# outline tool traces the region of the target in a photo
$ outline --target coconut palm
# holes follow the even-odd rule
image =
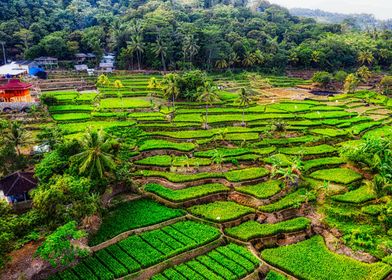
[[[241,88],[240,91],[238,99],[239,104],[242,108],[242,126],[245,126],[245,109],[249,106],[253,99],[254,95],[254,93],[250,90],[245,88]]]
[[[360,51],[358,55],[358,62],[362,65],[366,64],[370,66],[374,59],[374,57],[371,51],[367,50],[363,51]]]
[[[72,160],[79,165],[79,174],[85,174],[90,177],[96,174],[101,178],[104,176],[105,172],[113,171],[116,167],[115,158],[110,152],[113,146],[113,141],[102,131],[104,130],[94,131],[88,130],[83,136],[80,142],[82,152],[71,157],[71,161]]]
[[[198,91],[199,95],[197,99],[199,101],[204,102],[206,107],[205,122],[205,128],[208,129],[208,106],[212,104],[214,102],[216,102],[220,100],[219,96],[217,94],[217,87],[210,81],[205,81],[202,86],[199,87],[197,91]]]
[[[215,64],[215,66],[219,69],[224,69],[228,67],[229,66],[228,62],[224,59],[219,59],[221,60],[217,60]]]
[[[249,67],[253,66],[255,62],[255,58],[254,57],[252,54],[253,53],[247,52],[244,57],[242,61],[243,66],[248,67]]]
[[[366,83],[371,78],[372,74],[368,67],[364,66],[363,66],[359,68],[356,73],[358,77],[359,77],[361,81]]]
[[[155,77],[151,77],[148,82],[147,88],[153,91],[156,91],[158,89],[159,85],[159,84],[156,78]]]
[[[163,71],[166,71],[166,60],[168,48],[164,44],[164,43],[160,37],[158,36],[154,45],[153,46],[153,51],[156,56],[156,57],[160,57],[163,69]]]
[[[98,86],[106,86],[110,84],[110,80],[109,79],[105,74],[101,74],[98,78],[96,84]]]
[[[21,122],[14,121],[9,123],[8,129],[6,129],[6,132],[4,136],[5,140],[9,143],[14,147],[16,151],[18,156],[21,156],[20,147],[29,142],[28,140],[30,136],[30,134],[23,126]]]
[[[230,67],[240,62],[240,58],[238,56],[235,52],[233,52],[229,55],[228,59],[228,63]]]
[[[184,37],[182,48],[183,53],[184,57],[184,61],[186,58],[188,54],[189,57],[189,62],[193,63],[193,58],[198,52],[200,48],[195,39],[193,35],[188,35]]]
[[[134,54],[135,52],[138,64],[138,68],[140,71],[141,67],[141,61],[142,55],[144,52],[144,44],[143,44],[141,35],[134,35],[133,37],[132,35],[131,41],[127,42],[129,48],[131,53]]]
[[[173,110],[175,106],[174,102],[176,97],[179,95],[180,91],[178,84],[178,76],[175,74],[171,73],[166,75],[165,75],[163,79],[162,78],[161,86],[162,92],[164,97],[168,99],[171,97],[172,99],[172,104]]]

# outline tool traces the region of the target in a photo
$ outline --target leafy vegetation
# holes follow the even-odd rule
[[[255,211],[254,209],[229,201],[217,201],[212,203],[193,206],[187,209],[196,216],[200,216],[214,222],[224,222],[236,219],[247,214],[254,213]]]

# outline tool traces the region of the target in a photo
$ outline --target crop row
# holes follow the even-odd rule
[[[208,253],[176,266],[169,268],[158,274],[154,275],[151,279],[156,280],[179,279],[177,280],[187,279],[191,280],[198,279],[231,279],[233,280],[242,278],[251,273],[259,264],[259,260],[255,257],[245,248],[234,244],[231,244],[219,247],[216,249]]]

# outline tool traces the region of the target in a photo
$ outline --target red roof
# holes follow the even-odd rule
[[[11,79],[7,84],[0,86],[0,90],[23,90],[28,89],[32,87],[32,84],[28,83],[25,83],[21,82],[17,79]]]

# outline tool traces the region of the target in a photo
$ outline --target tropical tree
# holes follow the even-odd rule
[[[131,37],[131,41],[127,42],[128,47],[130,51],[132,54],[136,54],[136,58],[138,63],[138,68],[140,71],[141,67],[141,63],[142,55],[144,52],[144,44],[143,44],[141,35],[135,35]]]
[[[156,91],[158,89],[159,85],[159,84],[156,78],[155,77],[151,77],[148,82],[147,88],[153,91]]]
[[[208,129],[208,106],[210,105],[214,102],[216,102],[220,100],[219,96],[217,94],[217,87],[210,81],[205,81],[203,85],[198,88],[198,91],[199,95],[197,99],[199,101],[204,102],[206,107],[205,122],[205,128]]]
[[[108,86],[110,84],[110,80],[109,79],[105,74],[101,74],[98,78],[96,84],[98,86]]]
[[[241,88],[239,93],[238,100],[239,104],[242,108],[242,126],[245,126],[245,109],[248,108],[253,99],[254,95],[254,93],[250,90],[245,88]]]
[[[82,152],[79,153],[71,157],[72,160],[79,165],[78,169],[80,174],[84,174],[90,176],[97,175],[101,178],[104,176],[105,172],[113,171],[116,166],[115,157],[110,153],[113,148],[113,143],[111,139],[102,131],[104,130],[94,131],[88,130],[83,136],[80,142]]]
[[[359,80],[355,74],[348,74],[346,78],[343,86],[344,92],[349,93],[354,93],[357,88],[359,84]]]
[[[219,59],[221,60],[217,60],[215,64],[216,68],[220,69],[224,69],[228,67],[229,65],[227,61],[225,60],[227,59]]]
[[[240,59],[238,55],[234,52],[230,53],[230,54],[228,58],[228,63],[230,67],[231,67],[236,64],[240,62]]]
[[[381,92],[382,93],[386,95],[392,94],[392,76],[384,76],[381,80],[379,84],[379,88]]]
[[[162,80],[160,84],[162,91],[164,97],[168,99],[171,97],[172,99],[172,106],[174,110],[175,104],[174,102],[176,97],[180,94],[180,89],[178,83],[178,75],[176,74],[170,73],[166,75],[165,75]]]
[[[362,66],[357,70],[356,74],[360,79],[361,81],[366,83],[371,78],[372,74],[368,67],[364,66]]]
[[[196,40],[193,35],[186,35],[183,40],[182,50],[183,52],[184,60],[185,62],[187,55],[189,58],[189,62],[193,63],[193,58],[198,52],[200,48],[200,46],[198,45]]]
[[[255,63],[255,59],[252,53],[248,52],[247,53],[246,52],[242,61],[242,65],[246,67],[252,67]]]
[[[115,80],[113,84],[114,88],[118,89],[117,90],[117,94],[119,95],[120,91],[120,89],[124,88],[124,86],[122,82],[120,81],[122,80]]]
[[[168,49],[168,48],[164,43],[160,36],[158,36],[154,45],[153,46],[153,51],[157,58],[160,57],[162,66],[163,67],[163,71],[166,71],[166,60]]]
[[[363,50],[365,51],[360,51],[358,54],[358,62],[362,65],[371,65],[374,60],[374,58],[373,53],[369,50]]]
[[[77,224],[74,220],[64,225],[57,228],[53,233],[46,237],[45,241],[39,246],[35,254],[37,256],[44,260],[48,261],[54,267],[60,264],[62,265],[66,265],[74,261],[77,257],[86,256],[88,255],[88,251],[75,244],[75,240],[81,239],[87,235],[85,231],[77,229]]]
[[[6,141],[7,142],[14,147],[15,151],[16,151],[18,156],[22,155],[21,154],[20,149],[22,145],[29,143],[28,139],[30,135],[30,133],[23,127],[22,123],[17,121],[14,121],[9,123],[8,129],[5,130],[6,133],[5,133],[4,137]]]

